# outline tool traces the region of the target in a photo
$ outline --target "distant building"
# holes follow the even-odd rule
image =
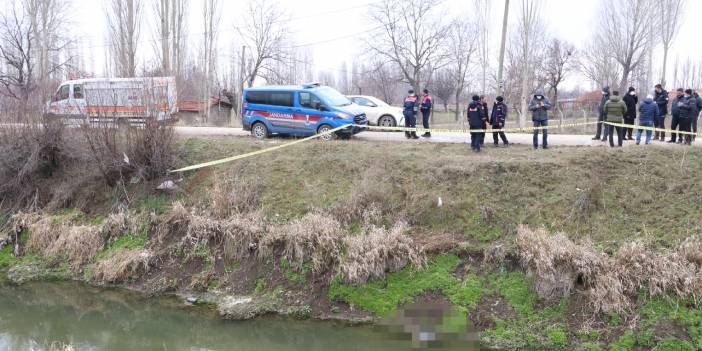
[[[178,117],[181,123],[188,125],[202,125],[225,126],[229,124],[232,111],[232,104],[228,101],[212,97],[208,101],[182,100],[178,102]]]

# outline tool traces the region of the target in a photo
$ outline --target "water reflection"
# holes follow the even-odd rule
[[[464,347],[452,348],[462,335],[471,335],[460,332],[450,332],[445,326],[456,326],[454,322],[445,322],[450,314],[432,316],[413,328],[405,328],[407,320],[424,320],[424,316],[414,316],[406,310],[398,315],[395,324],[390,319],[381,327],[350,327],[328,322],[304,322],[271,318],[267,318],[244,322],[228,322],[203,309],[186,306],[181,300],[168,298],[148,299],[140,295],[118,290],[104,290],[73,283],[31,283],[19,287],[0,285],[0,350],[47,350],[49,344],[57,342],[71,344],[79,351],[126,350],[231,350],[235,351],[322,350],[360,351],[365,350],[405,350],[430,346],[439,346],[443,349],[470,350]],[[443,326],[431,327],[431,323],[440,319]],[[457,336],[452,342],[450,335]]]

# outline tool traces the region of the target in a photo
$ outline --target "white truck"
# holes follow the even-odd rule
[[[45,113],[47,119],[59,119],[68,124],[97,123],[113,123],[120,126],[139,125],[155,123],[170,123],[177,113],[177,97],[176,82],[174,77],[146,77],[142,78],[93,78],[64,81],[57,90],[51,101],[47,102]]]

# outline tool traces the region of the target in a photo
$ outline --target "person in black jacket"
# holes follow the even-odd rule
[[[609,100],[610,96],[610,86],[604,86],[602,90],[602,97],[600,103],[598,107],[598,120],[596,136],[591,140],[600,140],[600,136],[603,143],[607,140],[607,129],[604,124],[606,120],[606,114],[604,111],[604,107],[605,103]]]
[[[698,111],[702,112],[702,99],[699,94],[695,91],[693,89],[693,95],[697,101],[697,105]],[[699,117],[699,113],[698,116],[693,116],[692,123],[692,131],[695,133],[699,132],[698,131],[697,126]],[[695,141],[697,135],[693,135],[692,137],[692,141]]]
[[[693,95],[691,89],[687,89],[683,99],[676,104],[680,109],[680,115],[679,120],[680,126],[680,130],[684,132],[691,132],[692,120],[693,116],[697,118],[698,112],[699,113],[697,101]],[[692,135],[686,134],[684,137],[684,143],[687,145],[691,145],[692,141]]]
[[[668,108],[669,96],[668,92],[664,89],[660,83],[655,86],[655,95],[654,100],[657,104],[659,108],[659,115],[655,121],[655,128],[665,129],[665,118],[668,112]],[[665,132],[661,131],[655,131],[654,136],[654,140],[665,141]]]
[[[505,133],[499,130],[503,129],[505,125],[508,111],[508,106],[504,103],[504,99],[502,96],[498,96],[493,106],[490,119],[490,123],[492,127],[493,133],[493,137],[494,145],[497,147],[499,143],[498,136],[502,139],[504,145],[506,146],[509,144],[507,139]]]
[[[481,130],[486,128],[487,119],[485,114],[483,112],[483,107],[480,101],[480,97],[478,95],[474,95],[468,107],[467,115],[469,126],[471,130],[471,149],[475,152],[480,152],[483,137],[485,133],[476,131],[477,130]]]
[[[636,107],[638,103],[638,97],[634,87],[629,87],[628,92],[623,98],[623,100],[627,107],[627,111],[624,117],[624,124],[632,125],[632,127],[635,123],[637,109]],[[633,128],[627,126],[624,131],[623,139],[633,140]]]
[[[674,132],[671,132],[671,138],[667,143],[682,143],[684,138],[682,134],[677,135],[674,131],[680,127],[680,113],[681,111],[679,106],[681,101],[685,99],[684,93],[684,89],[678,88],[676,91],[676,97],[672,100],[671,105],[671,114],[672,116],[670,129]]]
[[[489,121],[490,117],[489,113],[487,96],[485,95],[480,95],[480,102],[484,116],[485,121]],[[481,146],[484,144],[486,136],[483,132],[481,142]],[[488,126],[484,127],[487,128],[487,127]]]

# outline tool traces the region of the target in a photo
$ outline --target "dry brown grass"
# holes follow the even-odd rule
[[[211,204],[210,209],[215,217],[220,218],[225,218],[234,214],[248,213],[256,210],[259,203],[259,198],[262,190],[261,185],[245,178],[242,174],[245,168],[241,167],[233,174],[220,174],[215,176],[214,185],[211,195]]]
[[[96,263],[93,269],[93,279],[100,282],[107,283],[112,283],[130,281],[147,272],[152,264],[154,256],[152,252],[146,249],[132,248],[117,251],[108,257]]]
[[[313,271],[317,273],[322,272],[335,266],[338,262],[341,255],[341,246],[344,233],[339,222],[330,216],[318,213],[311,213],[302,218],[283,225],[272,227],[268,233],[261,238],[259,249],[259,257],[263,258],[272,257],[277,253],[283,254],[296,268],[301,268],[305,262],[311,262]]]
[[[702,245],[698,237],[690,237],[676,249],[662,252],[654,252],[645,247],[642,243],[634,242],[623,245],[613,257],[597,252],[589,242],[575,244],[563,234],[550,235],[543,230],[534,231],[524,227],[519,227],[516,243],[522,264],[529,274],[535,278],[535,290],[542,298],[558,298],[571,292],[577,282],[581,283],[595,311],[623,311],[632,306],[633,299],[640,290],[646,291],[652,296],[667,294],[686,296],[702,292]]]
[[[89,262],[102,247],[103,243],[99,227],[86,225],[76,225],[57,221],[51,217],[20,213],[13,216],[12,221],[29,231],[30,235],[27,244],[28,251],[38,253],[45,257],[53,257],[58,256],[67,258],[73,270],[78,270],[85,264]]]
[[[367,168],[353,185],[349,199],[340,206],[335,209],[334,216],[343,222],[346,222],[363,217],[364,213],[367,209],[373,209],[375,215],[379,215],[392,212],[395,208],[389,198],[394,191],[397,181],[392,175],[391,167],[387,162],[379,161],[372,166]]]
[[[426,258],[421,249],[416,245],[412,239],[405,234],[408,228],[405,223],[400,222],[389,230],[373,226],[367,229],[367,232],[362,235],[345,237],[344,241],[347,252],[340,264],[340,270],[343,280],[349,283],[360,284],[372,279],[384,277],[386,273],[395,272],[410,264],[417,266],[424,266]]]

